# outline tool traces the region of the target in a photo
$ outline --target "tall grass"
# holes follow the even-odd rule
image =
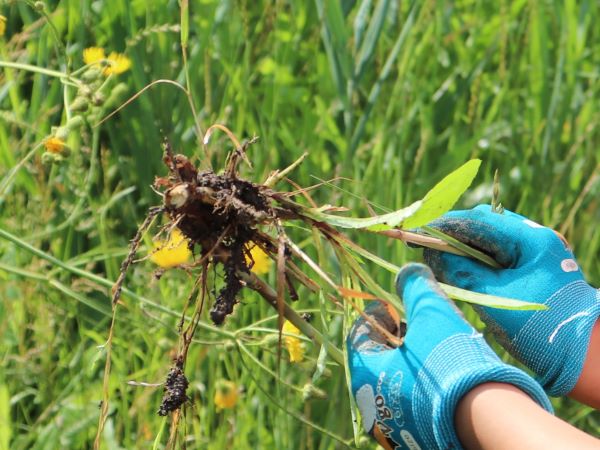
[[[115,81],[120,85],[102,111],[105,116],[154,80],[173,79],[189,90],[197,112],[197,125],[185,93],[167,84],[156,84],[97,128],[92,121],[67,139],[74,152],[60,165],[42,165],[40,144],[54,127],[65,123],[72,92],[50,74],[4,67],[0,73],[0,293],[2,368],[0,375],[0,448],[90,448],[96,430],[110,310],[109,291],[132,236],[149,206],[161,202],[150,186],[155,176],[167,173],[160,158],[162,137],[168,137],[176,151],[204,158],[196,131],[219,121],[242,137],[261,136],[249,152],[254,168],[242,174],[259,182],[272,170],[288,165],[307,150],[310,155],[291,177],[303,187],[336,177],[347,177],[310,193],[320,202],[347,206],[360,216],[404,206],[420,197],[442,177],[471,157],[483,158],[483,167],[463,207],[490,200],[494,169],[500,169],[502,205],[562,231],[573,245],[590,283],[600,285],[599,177],[600,99],[600,13],[594,1],[380,1],[190,1],[188,38],[177,2],[84,2],[66,0],[44,2],[14,1],[2,3],[0,13],[7,17],[7,32],[0,40],[0,61],[70,72],[82,66],[82,50],[93,45],[126,53],[134,64]],[[329,398],[303,400],[302,389],[318,368],[319,349],[308,344],[308,360],[298,366],[282,362],[279,384],[270,372],[277,368],[276,315],[256,297],[247,293],[222,330],[210,326],[207,319],[190,350],[187,369],[192,395],[183,431],[190,448],[339,448],[336,437],[356,446],[343,370],[331,363],[315,383]],[[137,264],[125,283],[128,288],[115,330],[109,416],[103,435],[104,448],[163,448],[169,434],[168,421],[156,415],[162,389],[130,386],[127,381],[163,382],[176,347],[178,317],[194,280],[175,270],[153,281],[151,264]],[[340,344],[342,316],[313,294],[301,289],[296,309],[322,312],[328,321],[316,324]],[[420,258],[419,252],[377,236],[353,236],[362,246],[397,264]],[[555,400],[557,414],[590,433],[600,433],[598,414],[567,399]],[[217,412],[213,404],[216,379],[233,380],[246,390],[235,409]],[[209,146],[213,167],[221,167],[230,143],[216,135]],[[385,289],[392,290],[391,276],[367,266]],[[187,66],[183,64],[181,44],[187,42]]]

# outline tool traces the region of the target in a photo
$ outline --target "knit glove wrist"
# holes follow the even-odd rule
[[[355,322],[347,341],[353,392],[367,432],[376,438],[385,449],[404,448],[418,449],[447,448],[462,448],[454,429],[454,412],[462,396],[479,384],[493,381],[513,384],[528,394],[547,410],[551,411],[551,406],[541,387],[523,371],[505,364],[496,356],[483,339],[463,318],[456,308],[440,290],[430,270],[425,265],[411,264],[401,270],[397,279],[397,289],[404,301],[408,325],[404,343],[400,348],[392,348],[380,334],[362,317]],[[397,325],[388,313],[385,304],[375,301],[364,311],[392,332],[397,331]]]
[[[540,311],[513,311],[482,307],[475,307],[482,319],[500,343],[515,357],[537,374],[540,382],[549,394],[557,396],[568,394],[572,390],[580,376],[587,353],[592,329],[600,314],[600,297],[598,292],[585,281],[572,252],[564,238],[553,231],[512,212],[494,213],[489,206],[481,205],[472,210],[451,212],[430,225],[486,253],[499,262],[506,269],[494,269],[468,258],[430,250],[424,252],[425,261],[430,265],[438,280],[469,290],[544,304],[549,309]]]

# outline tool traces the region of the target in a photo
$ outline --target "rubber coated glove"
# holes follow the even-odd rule
[[[522,216],[506,211],[502,214],[492,212],[490,206],[482,205],[472,210],[451,212],[430,225],[464,242],[487,253],[506,269],[495,269],[471,259],[427,249],[424,253],[425,260],[432,268],[438,280],[466,289],[479,292],[544,304],[550,309],[541,311],[514,311],[483,307],[475,307],[482,319],[500,343],[514,356],[537,374],[540,382],[550,395],[561,396],[569,393],[574,387],[581,373],[586,357],[592,330],[600,313],[600,292],[587,283],[566,241],[557,233]]]
[[[397,348],[390,347],[383,336],[361,317],[354,324],[347,341],[353,392],[366,430],[386,449],[404,448],[429,450],[439,448],[462,448],[454,429],[454,412],[461,397],[477,385],[486,382],[500,382],[513,384],[525,392],[547,410],[552,411],[549,401],[539,384],[523,371],[502,362],[486,343],[480,334],[466,322],[459,311],[440,289],[430,269],[423,264],[411,264],[402,268],[397,277],[397,291],[404,303],[407,322],[407,331],[403,345]],[[364,311],[393,333],[397,333],[398,325],[389,314],[383,302],[372,302]]]

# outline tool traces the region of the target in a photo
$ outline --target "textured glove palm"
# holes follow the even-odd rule
[[[455,211],[432,223],[433,226],[458,239],[491,255],[507,269],[494,269],[468,258],[430,250],[424,252],[425,259],[439,280],[469,290],[539,303],[548,306],[548,311],[512,311],[481,307],[476,307],[482,319],[500,343],[514,356],[534,371],[549,394],[559,396],[569,393],[575,385],[582,370],[593,327],[600,313],[599,293],[586,282],[568,245],[558,234],[519,215],[506,211],[502,214],[493,213],[489,206],[482,205],[467,211]]]
[[[462,317],[455,307],[439,289],[431,271],[425,265],[411,264],[400,271],[397,281],[398,292],[403,299],[408,324],[404,344],[398,348],[391,348],[384,339],[364,318],[359,318],[354,325],[348,339],[349,362],[352,379],[352,389],[367,432],[376,438],[385,449],[404,448],[417,449],[462,448],[454,430],[454,412],[461,397],[476,385],[490,381],[509,383],[517,386],[551,412],[551,406],[541,387],[523,371],[505,364],[496,356],[483,339]],[[397,330],[397,325],[389,315],[383,303],[375,302],[366,307],[366,313],[374,317],[390,331]]]

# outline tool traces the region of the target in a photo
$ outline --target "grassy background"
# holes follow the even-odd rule
[[[349,178],[313,192],[317,202],[349,206],[356,215],[369,215],[368,201],[377,213],[404,206],[417,199],[446,174],[473,156],[485,162],[462,207],[489,201],[494,169],[500,169],[503,206],[561,230],[569,238],[591,284],[600,284],[599,178],[600,110],[600,14],[595,1],[503,0],[495,2],[459,1],[302,1],[192,0],[189,12],[188,66],[191,92],[202,130],[214,122],[226,124],[239,138],[261,137],[249,152],[255,169],[243,174],[258,182],[307,151],[309,156],[292,178],[304,187],[337,176]],[[156,85],[98,128],[91,125],[155,79],[186,80],[180,45],[180,8],[176,1],[60,1],[38,2],[1,2],[0,14],[7,16],[7,32],[0,40],[0,59],[61,71],[82,67],[82,49],[94,45],[128,54],[133,68],[110,82],[102,110],[67,141],[74,151],[61,165],[43,166],[39,143],[68,118],[65,105],[75,94],[55,77],[23,70],[3,69],[0,75],[0,228],[23,240],[20,245],[0,239],[0,325],[2,369],[0,376],[0,448],[89,448],[96,430],[105,354],[97,347],[107,340],[110,287],[136,228],[148,208],[161,200],[150,188],[155,175],[165,175],[160,141],[166,135],[178,152],[201,156],[187,97],[171,85]],[[316,383],[330,398],[304,401],[301,390],[314,373],[318,349],[308,344],[309,361],[299,366],[282,363],[280,386],[264,368],[276,369],[275,319],[271,311],[256,297],[245,292],[241,305],[222,330],[201,328],[186,365],[193,399],[183,430],[190,448],[340,448],[330,432],[355,446],[343,371],[334,365]],[[166,441],[169,423],[156,415],[162,389],[128,386],[126,380],[162,382],[176,347],[178,316],[193,280],[184,273],[170,272],[159,281],[152,281],[152,265],[146,261],[135,266],[126,283],[137,295],[126,297],[115,329],[110,413],[102,442],[105,448],[160,448]],[[420,259],[419,252],[381,238],[357,235],[355,241],[396,264]],[[558,415],[590,433],[600,433],[599,414],[565,399],[554,401]],[[216,379],[231,379],[246,389],[235,409],[217,412],[212,402]],[[214,166],[219,168],[230,145],[219,133],[210,144]],[[340,346],[340,314],[330,310],[326,326]],[[297,309],[319,309],[319,300],[301,289]],[[376,280],[391,291],[392,276],[373,269]],[[299,414],[323,428],[317,431],[298,420]],[[311,237],[299,229],[294,236],[308,246]],[[246,354],[234,343],[243,338]]]

